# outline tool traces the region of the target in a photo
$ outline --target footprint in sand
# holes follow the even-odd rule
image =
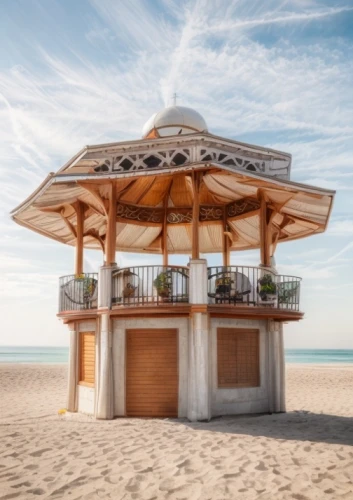
[[[38,450],[29,454],[30,456],[37,457],[41,457],[42,454],[48,451],[52,451],[51,450],[50,448],[43,448],[45,449]]]
[[[260,461],[258,465],[254,468],[257,470],[263,471],[267,471],[268,469],[269,468],[265,467],[265,465],[263,461]]]
[[[16,489],[21,487],[23,486],[30,487],[31,485],[31,483],[27,481],[24,482],[20,483],[19,483],[15,485],[12,485],[11,488],[16,488]]]
[[[36,488],[32,489],[26,491],[29,493],[32,493],[34,495],[42,495],[46,493],[45,490],[44,490],[40,488]]]
[[[35,464],[30,464],[24,467],[24,468],[28,470],[34,470],[39,468],[39,465]]]

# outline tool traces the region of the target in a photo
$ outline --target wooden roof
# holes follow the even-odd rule
[[[51,174],[30,197],[12,212],[12,218],[18,223],[32,230],[66,244],[75,245],[76,212],[74,208],[78,200],[84,204],[84,247],[89,248],[102,248],[107,228],[107,201],[109,184],[114,183],[117,196],[117,232],[116,249],[121,251],[161,253],[161,236],[164,218],[166,217],[168,254],[191,253],[193,189],[192,176],[194,171],[201,171],[199,237],[201,253],[221,252],[225,232],[229,238],[231,251],[260,247],[259,221],[260,207],[259,201],[260,194],[265,197],[271,210],[271,220],[277,232],[276,238],[279,242],[297,239],[325,231],[333,202],[334,191],[299,184],[283,179],[214,162],[196,162],[181,166],[127,171],[94,173],[65,167],[56,174]],[[83,156],[81,151],[74,161]]]

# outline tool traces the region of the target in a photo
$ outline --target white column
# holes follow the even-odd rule
[[[283,330],[283,323],[270,320],[268,322],[268,338],[269,354],[268,358],[269,368],[268,372],[269,376],[268,386],[269,394],[269,408],[270,412],[286,412],[285,395],[285,362],[284,353]]]
[[[97,385],[96,386],[96,418],[103,419],[112,419],[114,415],[114,399],[113,376],[112,341],[112,323],[109,312],[111,308],[112,294],[112,273],[116,268],[116,266],[102,266],[99,271],[98,292],[98,309],[101,313],[100,318],[100,329],[98,339],[99,345],[97,351],[99,353]]]
[[[112,419],[114,415],[113,400],[114,391],[113,388],[113,376],[112,353],[112,339],[111,322],[109,314],[106,313],[101,315],[100,326],[100,356],[99,371],[98,390],[96,412],[96,418],[101,419]]]
[[[207,275],[207,259],[190,259],[189,266],[189,300],[190,304],[207,304],[208,300],[207,289],[208,282]]]
[[[117,270],[117,266],[103,266],[99,268],[98,291],[98,309],[111,309],[112,289],[112,272]]]
[[[209,379],[210,375],[209,334],[209,327],[208,316],[206,310],[208,300],[207,289],[207,261],[204,259],[190,259],[189,297],[190,303],[194,305],[204,306],[205,312],[198,312],[196,307],[194,311],[193,310],[190,322],[189,346],[188,408],[187,413],[188,419],[192,421],[203,420],[209,420],[211,416],[210,409],[210,386]]]
[[[76,324],[71,322],[69,326],[70,330],[70,340],[69,355],[68,378],[67,403],[67,410],[71,412],[77,412],[77,395],[78,373],[78,353],[79,345],[78,347],[79,335],[76,329]]]
[[[192,421],[203,420],[208,420],[211,418],[210,409],[209,358],[209,342],[208,319],[207,315],[202,313],[197,312],[192,314],[189,338],[189,372],[188,395],[188,409],[187,413],[188,419]]]

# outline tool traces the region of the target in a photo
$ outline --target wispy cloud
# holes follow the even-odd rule
[[[143,123],[153,113],[169,102],[174,91],[180,96],[179,103],[193,107],[203,114],[211,132],[288,151],[293,155],[292,178],[338,190],[332,222],[319,247],[308,250],[307,241],[289,244],[279,251],[278,265],[285,273],[302,275],[308,284],[321,285],[333,280],[347,282],[351,272],[347,260],[353,253],[352,235],[353,141],[353,103],[352,98],[353,60],[347,56],[353,51],[353,39],[344,29],[343,19],[352,19],[352,7],[348,1],[338,0],[334,6],[327,0],[259,1],[232,0],[221,3],[217,0],[162,0],[155,2],[120,0],[89,0],[78,12],[66,7],[70,2],[53,0],[44,10],[42,1],[26,5],[17,14],[6,6],[0,24],[6,22],[11,28],[0,46],[3,63],[0,69],[0,146],[2,154],[0,216],[7,292],[15,298],[18,279],[23,293],[35,298],[48,293],[54,274],[72,272],[72,253],[70,249],[55,247],[55,260],[44,266],[33,254],[41,255],[39,237],[29,237],[26,231],[13,225],[7,214],[35,188],[48,172],[56,170],[84,145],[139,137]],[[159,258],[120,255],[118,259],[121,266],[159,262]],[[258,253],[240,252],[232,256],[232,264],[258,265]],[[101,255],[86,254],[86,267],[93,271],[100,265]],[[30,269],[32,278],[27,282],[20,277]],[[28,239],[26,250],[20,244]]]

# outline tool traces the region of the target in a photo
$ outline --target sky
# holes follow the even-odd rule
[[[203,115],[212,134],[277,149],[293,154],[291,180],[337,190],[331,221],[326,233],[294,242],[279,244],[275,255],[279,273],[303,277],[300,303],[306,319],[285,326],[285,345],[289,348],[353,348],[352,304],[353,294],[353,36],[353,0],[294,0],[288,1],[260,0],[70,0],[0,0],[0,183],[0,312],[2,320],[0,345],[68,345],[68,330],[57,318],[58,276],[74,273],[74,249],[47,239],[15,224],[8,213],[28,196],[50,172],[56,171],[85,145],[140,138],[143,125],[150,115],[171,103],[174,91],[179,96],[178,104],[194,108]],[[161,263],[161,257],[118,254],[119,265]],[[231,264],[258,265],[258,251],[232,253]],[[102,263],[102,252],[86,251],[85,272],[96,272]],[[206,256],[210,265],[221,264],[221,255]],[[187,263],[186,257],[172,257],[171,263]]]

